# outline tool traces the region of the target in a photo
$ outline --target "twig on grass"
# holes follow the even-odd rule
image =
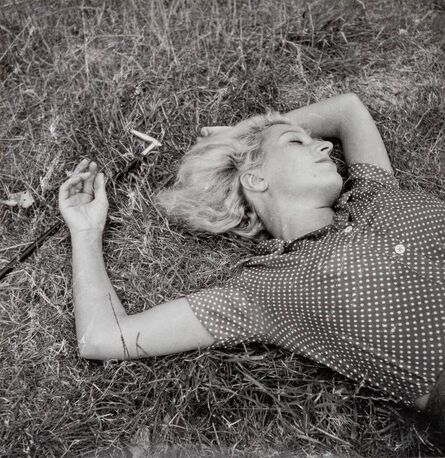
[[[14,270],[15,266],[25,260],[39,247],[49,238],[57,232],[62,226],[63,222],[60,218],[56,223],[52,225],[49,229],[42,234],[34,241],[30,243],[27,247],[0,270],[0,281],[7,276],[10,272]],[[141,153],[140,157],[136,157],[128,163],[124,170],[119,171],[108,181],[114,184],[121,179],[138,164],[142,162],[147,154],[156,147],[162,145],[157,140],[145,134],[132,130],[132,132],[141,138],[153,142]]]

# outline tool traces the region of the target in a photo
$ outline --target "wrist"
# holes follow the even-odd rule
[[[71,240],[74,241],[102,241],[102,237],[103,231],[98,229],[91,230],[71,231],[70,230]]]

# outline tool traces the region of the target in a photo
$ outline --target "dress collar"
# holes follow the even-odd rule
[[[286,240],[275,238],[270,239],[259,242],[255,249],[256,255],[261,256],[271,254],[281,254],[300,244],[305,240],[317,240],[333,231],[342,229],[348,225],[350,216],[349,212],[345,206],[350,197],[352,190],[342,194],[335,204],[334,210],[338,210],[334,214],[334,221],[330,224],[302,236],[293,240]]]

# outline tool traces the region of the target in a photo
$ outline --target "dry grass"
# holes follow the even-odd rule
[[[129,133],[132,128],[163,139],[163,147],[123,183],[109,190],[110,210],[103,248],[110,278],[129,313],[140,311],[159,303],[224,281],[237,261],[253,247],[236,237],[189,233],[186,229],[168,224],[151,203],[154,191],[171,183],[179,160],[203,125],[232,123],[270,107],[284,111],[342,92],[355,91],[368,105],[384,137],[397,178],[405,188],[426,190],[445,200],[444,103],[443,4],[439,1],[350,0],[326,2],[320,0],[196,1],[3,1],[0,7],[0,69],[2,108],[0,115],[1,199],[11,192],[30,190],[38,201],[31,209],[0,208],[1,269],[23,245],[36,238],[57,219],[56,189],[81,157],[93,158],[111,175],[145,147]],[[89,362],[77,356],[72,304],[69,238],[64,228],[0,284],[1,366],[0,378],[0,456],[84,456],[111,446],[117,451],[130,442],[151,451],[149,456],[439,456],[445,453],[445,446],[432,436],[417,414],[385,400],[378,392],[361,387],[327,369],[285,351],[261,345],[234,348],[232,352],[205,351],[127,362]],[[141,456],[135,448],[114,456]],[[347,172],[337,150],[342,176]]]

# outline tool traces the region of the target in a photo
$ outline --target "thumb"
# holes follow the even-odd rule
[[[94,183],[95,198],[100,198],[98,199],[106,200],[107,198],[105,184],[106,184],[105,179],[104,173],[100,172],[101,173],[97,173],[95,178]]]

